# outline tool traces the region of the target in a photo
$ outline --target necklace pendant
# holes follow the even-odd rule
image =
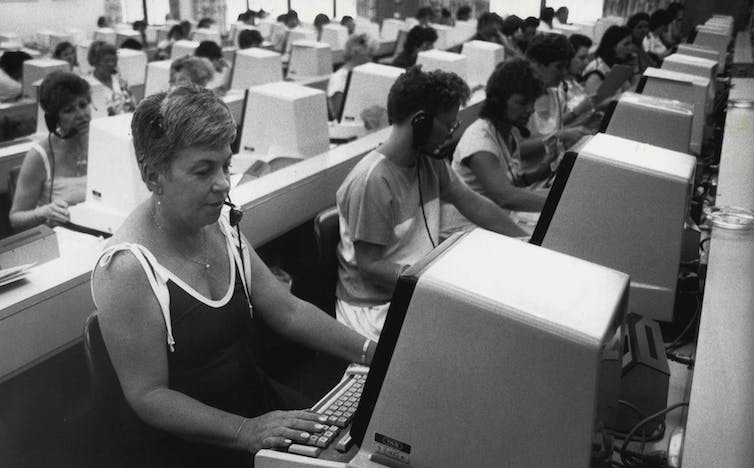
[[[210,264],[208,263],[205,264],[205,269],[209,269],[210,268]]]

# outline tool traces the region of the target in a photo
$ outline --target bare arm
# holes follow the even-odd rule
[[[256,311],[271,328],[296,342],[315,350],[322,351],[352,362],[360,362],[365,338],[353,330],[337,321],[310,303],[301,300],[292,295],[274,276],[254,251],[250,248],[252,296]],[[370,363],[376,344],[370,343],[368,350],[366,364]]]
[[[61,200],[53,201],[37,208],[46,177],[42,156],[35,149],[30,149],[23,161],[17,181],[14,197],[9,215],[9,220],[14,230],[21,231],[47,222],[56,223],[63,223],[68,221],[68,213],[67,204]]]
[[[508,236],[519,237],[527,235],[502,209],[489,199],[471,190],[465,185],[459,185],[457,189],[452,192],[447,200],[453,204],[459,211],[464,216],[473,223],[486,229]]]
[[[492,153],[484,152],[478,152],[468,157],[466,161],[485,191],[488,197],[499,206],[506,209],[520,211],[541,211],[546,199],[546,194],[514,186],[510,180],[506,170]]]
[[[318,425],[316,415],[305,411],[274,411],[255,418],[248,419],[208,406],[185,394],[169,388],[166,343],[166,330],[159,304],[150,287],[141,266],[131,254],[122,253],[115,256],[108,267],[98,268],[93,278],[93,286],[102,335],[125,396],[137,415],[147,423],[187,439],[254,452],[267,447],[285,447],[293,441],[301,441],[312,432],[320,432],[323,428]]]
[[[596,94],[603,80],[598,73],[591,73],[587,78],[584,84],[585,92],[590,95]]]

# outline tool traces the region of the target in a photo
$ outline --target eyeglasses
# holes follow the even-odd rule
[[[436,117],[435,116],[435,120],[439,121],[447,130],[447,137],[451,137],[456,131],[460,126],[460,121],[458,120],[449,125],[443,121]]]

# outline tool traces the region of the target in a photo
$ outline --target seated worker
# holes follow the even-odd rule
[[[632,32],[628,27],[614,25],[609,27],[605,32],[596,51],[594,59],[588,63],[583,72],[584,80],[584,87],[587,94],[595,94],[609,72],[613,65],[620,64],[634,65],[635,61],[632,52]]]
[[[118,75],[117,66],[118,61],[116,48],[111,44],[100,41],[94,41],[90,46],[87,58],[89,63],[94,67],[92,75],[105,86],[106,90],[105,101],[108,113],[111,116],[133,111],[135,107],[134,100],[126,82]]]
[[[206,87],[214,91],[221,96],[225,94],[230,87],[231,73],[231,67],[223,56],[222,50],[218,44],[212,41],[202,41],[194,52],[194,56],[207,59],[213,66],[215,74],[213,79]]]
[[[313,23],[315,29],[317,33],[317,41],[321,41],[323,26],[330,23],[330,18],[326,14],[320,13],[315,16]]]
[[[139,51],[143,49],[143,45],[137,40],[133,38],[128,38],[122,42],[120,46],[121,49],[128,49],[135,50]]]
[[[515,15],[510,15],[503,20],[500,30],[501,34],[501,43],[505,49],[504,54],[506,58],[519,57],[524,57],[524,52],[519,47],[518,41],[516,37],[517,33],[520,29],[523,22],[521,18]]]
[[[166,39],[157,44],[157,49],[156,60],[166,60],[171,58],[172,45],[177,41],[187,39],[184,28],[180,25],[175,25],[170,28]]]
[[[533,38],[537,35],[540,24],[540,19],[530,16],[523,20],[519,27],[516,38],[517,43],[520,50],[525,52]]]
[[[434,15],[435,17],[434,11],[432,7],[422,7],[417,10],[415,17],[418,22],[419,26],[427,28],[430,27],[430,23],[434,23]]]
[[[638,12],[629,18],[626,25],[631,31],[632,43],[632,51],[636,59],[636,68],[635,73],[642,74],[647,67],[658,67],[658,61],[646,53],[643,47],[643,43],[649,31],[649,24],[650,16],[645,12]]]
[[[566,106],[565,94],[561,84],[566,71],[574,54],[573,48],[567,38],[560,34],[549,33],[535,36],[526,52],[527,57],[538,72],[546,88],[546,93],[537,99],[527,127],[531,135],[523,146],[524,161],[538,164],[545,161],[552,161],[554,170],[558,162],[558,158],[564,154],[564,150],[589,132],[580,127],[566,127],[563,120]],[[529,161],[533,153],[535,162]],[[543,182],[548,178],[538,179]]]
[[[542,8],[540,15],[540,23],[539,27],[540,31],[545,32],[549,32],[553,30],[553,21],[555,16],[555,12],[554,8],[550,7]]]
[[[571,59],[563,80],[563,86],[565,93],[565,113],[563,117],[563,121],[564,125],[568,125],[595,110],[595,103],[592,95],[588,95],[584,88],[582,80],[582,74],[587,64],[592,41],[589,37],[579,34],[572,34],[568,39],[574,51],[574,55]]]
[[[23,90],[22,80],[23,74],[23,62],[32,58],[30,55],[22,51],[7,51],[0,56],[0,102],[7,102],[17,100],[22,96]]]
[[[336,311],[337,319],[372,340],[379,337],[396,282],[401,272],[430,252],[439,243],[440,201],[451,203],[469,220],[485,228],[510,235],[523,235],[523,231],[494,203],[470,189],[457,178],[445,159],[456,129],[459,107],[468,99],[470,91],[465,82],[455,74],[440,71],[422,72],[420,67],[412,67],[395,81],[388,94],[387,103],[388,116],[392,125],[390,134],[382,145],[359,161],[346,178],[336,193],[336,201],[339,215],[341,238],[338,248],[339,269],[338,274]]]
[[[568,25],[569,8],[562,6],[556,10],[553,20],[553,26],[556,27],[563,25]]]
[[[460,5],[456,11],[456,21],[467,21],[471,20],[472,8],[468,5]]]
[[[69,63],[70,67],[70,71],[75,73],[80,74],[79,65],[77,59],[76,49],[74,45],[67,41],[62,42],[58,43],[54,50],[53,54],[53,58],[65,61]]]
[[[366,34],[357,34],[349,37],[344,46],[344,64],[330,76],[327,89],[328,103],[331,115],[336,116],[339,114],[342,104],[348,75],[355,67],[371,61],[373,53],[373,49]]]
[[[233,227],[222,205],[230,192],[229,167],[236,126],[226,105],[209,90],[187,85],[146,97],[135,111],[131,125],[138,166],[151,196],[138,206],[109,241],[92,273],[92,295],[97,310],[102,336],[128,405],[146,426],[141,429],[151,437],[138,447],[124,447],[132,466],[221,467],[252,467],[254,453],[263,448],[285,448],[292,443],[300,443],[326,429],[318,415],[307,410],[287,411],[278,410],[308,408],[312,402],[270,379],[259,366],[261,356],[254,340],[262,325],[297,343],[350,361],[370,364],[376,344],[355,333],[310,304],[297,299],[277,280],[239,231]]]
[[[503,40],[501,30],[503,21],[501,17],[495,13],[491,12],[485,12],[480,15],[477,21],[477,33],[469,39],[495,43],[503,45]]]
[[[659,64],[666,57],[675,52],[674,48],[667,48],[663,41],[663,37],[665,36],[672,19],[666,10],[659,9],[650,16],[649,23],[649,31],[642,44],[643,50]]]
[[[199,57],[191,56],[186,55],[171,62],[169,84],[172,86],[188,83],[192,83],[204,89],[214,76],[214,70],[211,63],[207,59]]]
[[[349,36],[353,34],[354,34],[356,25],[354,19],[350,16],[346,15],[341,18],[340,24],[348,29],[347,30]]]
[[[289,32],[298,27],[300,23],[297,12],[294,10],[290,10],[279,18],[285,26],[285,29],[275,30],[270,38],[271,45],[274,50],[280,53],[285,53],[287,45],[287,40]]]
[[[679,2],[673,2],[666,6],[666,11],[671,19],[666,33],[664,34],[663,39],[667,48],[677,47],[680,43],[684,42],[686,25],[685,24],[685,6]]]
[[[419,52],[432,49],[438,38],[436,31],[430,27],[414,26],[408,33],[402,50],[393,61],[392,65],[397,67],[406,68],[413,66],[416,62]]]
[[[463,134],[454,151],[451,167],[463,182],[470,188],[488,198],[506,210],[534,212],[542,211],[547,195],[545,191],[530,190],[528,186],[534,181],[549,177],[550,173],[549,161],[526,167],[521,163],[520,148],[522,138],[519,128],[525,128],[532,113],[535,100],[545,92],[544,84],[528,60],[514,57],[498,65],[486,83],[486,98],[479,113],[479,118],[470,125]],[[455,231],[473,226],[454,207],[443,205],[442,217],[442,228],[444,237]]]
[[[238,34],[238,45],[241,50],[250,48],[261,47],[263,43],[263,38],[259,30],[252,29],[243,29]]]
[[[85,201],[89,127],[91,112],[90,84],[84,79],[74,73],[57,71],[50,74],[43,80],[39,90],[39,99],[49,131],[48,135],[35,142],[24,158],[18,178],[9,216],[10,223],[15,231],[21,231],[44,223],[50,225],[63,224],[69,221],[68,206]]]

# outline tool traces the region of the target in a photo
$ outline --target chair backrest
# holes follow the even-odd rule
[[[96,312],[93,312],[86,320],[84,328],[84,334],[83,338],[87,365],[94,394],[95,402],[100,409],[106,409],[116,403],[116,398],[125,401],[118,378],[111,361],[101,333]]]
[[[323,279],[322,292],[318,305],[324,310],[334,316],[335,304],[335,290],[337,279],[338,262],[337,255],[337,247],[340,240],[339,223],[339,217],[337,207],[331,207],[319,213],[314,219],[314,235],[317,246],[318,259],[320,271]]]

